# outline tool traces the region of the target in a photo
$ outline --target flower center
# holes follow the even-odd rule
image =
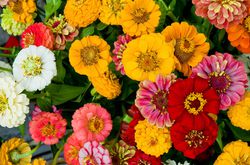
[[[33,45],[35,41],[35,37],[32,33],[28,33],[26,34],[25,35],[23,40],[24,42],[24,46],[27,47],[30,45]]]
[[[86,47],[82,49],[81,48],[80,54],[81,52],[81,57],[84,64],[89,66],[90,65],[96,64],[98,61],[98,60],[100,57],[99,53],[99,49],[95,46],[89,46],[87,47]]]
[[[138,163],[140,163],[137,165],[152,165],[149,163],[145,160],[140,159]]]
[[[77,148],[73,146],[71,146],[71,148],[69,152],[68,151],[69,157],[71,160],[74,159],[78,158],[78,154],[79,152]]]
[[[196,130],[192,130],[187,134],[185,136],[185,141],[188,145],[189,147],[196,148],[202,146],[203,142],[207,140],[207,138],[203,133],[203,131]]]
[[[203,111],[203,109],[204,105],[208,102],[203,98],[203,94],[201,93],[195,93],[193,92],[189,94],[186,98],[184,102],[184,106],[188,111],[190,114],[197,115],[201,112]]]
[[[88,156],[84,158],[83,161],[83,165],[98,165],[98,164],[92,156]]]
[[[2,90],[0,93],[0,114],[4,112],[5,112],[5,111],[8,107],[8,100],[4,92]]]
[[[250,16],[246,17],[246,19],[244,20],[244,24],[245,28],[249,31],[247,32],[250,32]]]
[[[194,42],[186,38],[181,38],[183,39],[178,39],[176,40],[175,51],[174,53],[176,57],[181,63],[185,63],[186,62],[192,57],[194,50],[195,47]]]
[[[97,117],[93,117],[89,120],[88,125],[88,127],[90,131],[94,133],[99,133],[102,129],[103,131],[104,125],[104,124],[103,120]]]
[[[247,155],[243,155],[241,156],[235,160],[234,161],[235,164],[238,165],[250,165],[249,161],[250,163],[250,156]]]
[[[149,146],[155,146],[157,144],[158,140],[156,138],[152,138],[149,143]]]
[[[152,104],[154,104],[155,105],[157,110],[158,110],[162,113],[167,113],[167,102],[168,104],[167,96],[167,92],[161,90],[154,94],[151,100]]]
[[[18,14],[22,14],[23,13],[22,2],[24,0],[12,0],[12,3],[15,4],[11,7],[12,11]]]
[[[125,4],[125,3],[120,2],[120,0],[112,0],[110,4],[109,2],[108,6],[111,8],[115,15],[117,15],[119,11],[120,11],[124,8]]]
[[[42,57],[36,56],[31,56],[27,57],[23,62],[22,67],[24,74],[24,76],[36,76],[40,74],[41,74],[42,70],[42,66],[43,64],[41,58]]]
[[[220,73],[216,72],[211,72],[209,75],[209,79],[210,77],[209,82],[210,86],[211,86],[219,93],[225,93],[230,86],[231,84],[231,79],[224,71]]]
[[[157,53],[153,51],[152,51],[145,53],[141,53],[137,58],[138,67],[144,71],[144,72],[148,72],[156,70],[159,66],[159,60],[157,58]]]
[[[54,126],[50,124],[48,124],[44,126],[41,130],[42,135],[45,136],[55,136],[57,132]]]
[[[81,8],[81,4],[82,6],[86,0],[74,0],[74,1],[73,5],[78,8]]]
[[[133,20],[138,24],[147,22],[149,19],[149,13],[147,12],[146,11],[144,8],[137,8],[139,9],[135,9],[131,14],[133,16]]]

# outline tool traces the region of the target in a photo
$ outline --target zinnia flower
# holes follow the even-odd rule
[[[154,124],[159,127],[165,127],[165,126],[169,127],[172,125],[167,108],[167,102],[168,102],[167,98],[169,90],[169,88],[174,80],[176,76],[174,75],[170,75],[165,77],[160,75],[158,75],[155,83],[148,80],[146,80],[142,81],[139,85],[139,89],[136,96],[135,104],[139,109],[144,118],[145,118],[152,124]]]
[[[13,165],[18,163],[18,165],[26,165],[30,164],[32,156],[33,155],[30,155],[26,157],[16,160],[10,155],[14,155],[14,153],[22,154],[27,152],[31,151],[31,149],[28,143],[26,143],[23,139],[17,138],[12,138],[2,144],[0,150],[0,156],[1,164],[6,165]]]
[[[198,33],[194,25],[189,25],[188,23],[184,22],[179,23],[175,22],[165,28],[162,32],[165,38],[166,42],[172,42],[172,43],[174,47],[174,53],[176,66],[177,70],[183,72],[186,76],[190,74],[191,72],[191,67],[195,66],[202,60],[204,56],[206,56],[210,48],[209,43],[206,42],[206,38],[204,34],[200,33]]]
[[[99,105],[93,103],[89,103],[87,104],[75,111],[74,116],[73,114],[72,126],[74,131],[77,138],[81,140],[92,141],[98,141],[100,142],[104,140],[109,135],[112,128],[112,122],[110,114],[108,113],[106,109],[105,109]]]
[[[13,127],[17,127],[21,125],[25,122],[26,115],[29,111],[29,106],[28,108],[29,103],[29,99],[27,98],[25,94],[21,94],[22,90],[24,89],[11,78],[13,77],[5,76],[0,78],[0,126],[5,127],[11,128]]]
[[[149,79],[154,82],[158,74],[166,75],[171,73],[174,69],[174,63],[173,48],[171,44],[167,44],[164,40],[163,35],[153,33],[148,35],[144,35],[139,38],[133,40],[128,43],[126,48],[123,54],[122,61],[127,76],[134,80],[140,81]]]
[[[77,73],[84,75],[91,76],[93,77],[98,76],[108,70],[108,66],[112,59],[109,52],[110,48],[106,41],[102,39],[98,36],[89,36],[85,37],[80,40],[76,40],[73,42],[69,51],[69,59],[70,63],[73,67]]]
[[[228,39],[231,43],[231,45],[235,47],[239,50],[244,53],[250,53],[250,7],[249,9],[248,16],[244,19],[238,24],[230,24],[227,30],[228,35]]]
[[[109,154],[108,150],[104,148],[101,144],[96,141],[91,141],[93,142],[88,142],[84,143],[83,148],[80,150],[79,155],[79,161],[80,165],[96,164],[101,165],[111,165],[112,163],[112,161],[109,155]]]
[[[169,130],[166,128],[159,128],[154,125],[152,125],[146,120],[142,120],[144,121],[139,121],[137,125],[135,127],[135,140],[137,148],[141,150],[145,153],[150,155],[158,157],[163,154],[168,152],[172,145],[171,143]]]
[[[134,146],[130,146],[123,141],[121,139],[120,141],[115,144],[116,145],[110,146],[106,146],[107,148],[110,147],[112,148],[109,148],[109,152],[112,160],[112,162],[114,165],[118,164],[116,165],[129,165],[128,160],[134,156],[135,154],[136,148]]]
[[[119,34],[118,39],[115,43],[114,41],[114,46],[113,55],[114,53],[113,60],[114,61],[116,68],[116,70],[121,72],[122,75],[125,75],[124,67],[122,63],[122,58],[124,50],[127,48],[127,44],[133,39],[128,35],[120,35]]]
[[[146,154],[143,152],[139,150],[136,150],[136,152],[134,156],[135,157],[133,157],[128,160],[128,164],[131,165],[138,165],[142,164],[149,165],[161,165],[161,159],[158,157],[157,159],[155,156],[151,156]]]
[[[65,17],[70,24],[76,27],[85,27],[92,23],[98,18],[100,10],[101,2],[100,0],[68,0],[64,9],[64,13]]]
[[[222,53],[217,53],[214,55],[205,57],[201,63],[199,63],[197,67],[193,68],[193,72],[192,75],[193,77],[197,75],[198,76],[208,80],[209,81],[209,85],[215,89],[220,97],[220,109],[225,110],[232,105],[240,101],[245,92],[245,88],[247,83],[247,76],[246,72],[244,68],[244,64],[234,59],[233,56],[227,53],[221,54]]]
[[[13,13],[13,18],[18,22],[27,23],[31,23],[33,22],[33,18],[35,14],[36,8],[36,4],[34,0],[9,0],[8,6]]]
[[[234,164],[241,165],[239,164],[249,165],[250,159],[250,148],[246,142],[238,141],[234,141],[226,145],[223,149],[223,153],[220,155],[219,155],[217,159],[214,163],[214,165],[221,165],[232,164],[232,161]]]
[[[33,45],[32,45],[27,48],[22,49],[18,54],[13,64],[13,73],[15,80],[21,84],[27,91],[32,91],[41,90],[51,83],[52,78],[57,74],[55,59],[54,53],[48,49],[42,46],[37,47]]]
[[[78,155],[81,148],[82,148],[84,143],[86,142],[82,140],[77,139],[74,133],[67,139],[67,141],[64,146],[64,156],[65,160],[68,165],[80,165],[79,160],[79,159]]]
[[[184,156],[189,157],[187,158],[195,159],[197,155],[198,155],[203,152],[213,144],[217,137],[218,127],[214,120],[210,118],[204,118],[204,119],[197,122],[192,122],[194,121],[187,119],[189,118],[186,118],[182,120],[177,122],[171,127],[170,131],[171,139],[176,150],[183,152]]]
[[[46,161],[42,158],[37,158],[39,159],[35,159],[32,164],[33,165],[46,165]]]
[[[178,80],[173,84],[171,86],[169,90],[168,101],[168,111],[172,120],[176,120],[180,121],[184,119],[188,119],[191,121],[195,121],[195,123],[199,123],[201,121],[205,118],[207,118],[209,114],[213,114],[217,115],[219,110],[219,98],[216,92],[216,90],[210,87],[208,81],[204,79],[197,77],[195,78],[190,78],[183,80]]]
[[[198,0],[192,0],[192,1],[196,8],[196,12],[195,10],[196,15],[200,16],[204,18],[208,18],[211,24],[215,25],[217,28],[222,29],[222,28],[226,29],[230,23],[239,23],[247,14],[248,0]]]
[[[156,4],[154,0],[136,0],[134,1],[129,1],[125,6],[121,13],[121,23],[124,33],[125,33],[131,36],[140,36],[144,34],[148,34],[154,32],[159,23],[161,12],[158,4]]]
[[[8,7],[3,9],[3,13],[1,15],[1,26],[8,34],[16,36],[21,35],[26,28],[34,22],[35,21],[29,22],[31,23],[26,23],[18,22],[13,18],[13,14],[11,10]]]
[[[176,161],[168,159],[167,161],[162,164],[165,165],[189,165],[191,164],[186,161],[183,163],[178,162],[178,164]]]
[[[11,65],[3,61],[0,61],[0,69],[1,67],[0,72],[0,78],[3,78],[7,76],[12,77],[13,77],[13,76],[10,71],[12,70],[12,67],[10,66]]]
[[[119,83],[119,79],[110,71],[106,71],[108,72],[103,72],[105,73],[97,77],[88,77],[95,89],[99,94],[105,97],[110,100],[115,98],[120,95],[121,91],[121,85]]]
[[[245,94],[245,95],[242,100],[235,105],[230,107],[228,112],[227,113],[227,114],[233,125],[241,128],[246,130],[250,130],[250,113],[249,115],[250,109],[250,91],[247,91]]]
[[[66,127],[67,123],[65,119],[58,113],[41,112],[39,115],[33,117],[31,121],[29,123],[29,131],[33,140],[36,142],[42,142],[47,145],[51,145],[55,144],[59,142],[59,139],[63,137],[66,131]]]
[[[103,0],[102,2],[100,14],[99,18],[101,22],[102,22],[109,25],[109,24],[114,25],[120,25],[121,23],[121,12],[124,8],[124,6],[131,0]]]
[[[52,50],[53,48],[54,41],[54,37],[52,31],[46,26],[42,23],[36,23],[32,25],[31,25],[22,33],[21,38],[21,47],[24,48],[31,46],[29,45],[43,46],[47,48]]]

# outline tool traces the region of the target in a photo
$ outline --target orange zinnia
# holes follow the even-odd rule
[[[228,39],[231,43],[231,45],[235,47],[239,50],[244,53],[250,53],[250,7],[249,9],[248,16],[239,24],[234,24],[230,25],[228,29],[227,30],[228,35]]]

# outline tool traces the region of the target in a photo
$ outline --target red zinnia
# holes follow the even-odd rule
[[[193,78],[189,78],[184,80],[177,80],[170,88],[168,98],[168,111],[172,120],[181,120],[185,118],[187,118],[190,120],[195,120],[196,123],[198,123],[208,116],[208,114],[218,114],[219,108],[219,103],[220,105],[218,94],[217,96],[216,90],[210,87],[208,82],[209,81],[204,79],[197,77]]]
[[[184,156],[194,159],[198,155],[203,152],[213,144],[217,136],[218,128],[218,127],[216,123],[213,119],[209,118],[204,118],[204,119],[199,122],[200,123],[192,122],[194,121],[188,119],[184,119],[180,122],[176,122],[171,128],[170,131],[171,139],[175,148],[176,149],[184,153]]]
[[[161,161],[160,157],[156,158],[155,156],[151,156],[146,154],[143,152],[139,150],[137,150],[134,156],[135,157],[133,157],[128,160],[128,164],[131,165],[137,165],[141,164],[150,165],[161,165]]]

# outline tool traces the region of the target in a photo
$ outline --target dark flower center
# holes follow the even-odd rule
[[[99,49],[95,46],[89,46],[87,47],[83,47],[85,48],[81,49],[80,54],[81,52],[81,57],[85,65],[92,65],[97,63],[99,58],[100,58],[99,51]]]
[[[192,57],[194,50],[195,45],[194,45],[193,41],[190,40],[185,38],[181,38],[183,39],[177,39],[176,41],[175,50],[174,54],[176,57],[180,62],[180,63],[184,63],[186,62]]]
[[[144,72],[148,72],[156,70],[159,66],[159,62],[157,58],[157,52],[152,51],[148,51],[150,52],[142,53],[137,57],[137,59],[138,67],[144,71]]]
[[[140,8],[135,10],[134,9],[133,13],[131,13],[133,17],[133,20],[138,24],[147,22],[149,19],[149,12],[148,14],[144,8]]]
[[[157,110],[158,110],[162,113],[166,113],[167,111],[167,102],[168,104],[167,96],[167,92],[165,91],[161,91],[163,90],[159,91],[153,95],[151,102],[155,105]]]
[[[204,135],[203,131],[195,130],[190,130],[192,131],[188,132],[189,133],[185,135],[185,141],[188,145],[190,147],[195,148],[199,147],[203,145],[204,141],[206,141],[208,137]]]
[[[219,73],[217,72],[213,72],[209,74],[209,79],[210,77],[209,82],[210,86],[214,88],[219,93],[225,93],[230,86],[231,84],[231,78],[224,72]]]
[[[203,98],[203,94],[201,93],[195,93],[193,92],[189,94],[186,98],[184,102],[184,107],[189,113],[193,115],[197,115],[204,110],[203,109],[203,108],[207,102],[206,99]]]

